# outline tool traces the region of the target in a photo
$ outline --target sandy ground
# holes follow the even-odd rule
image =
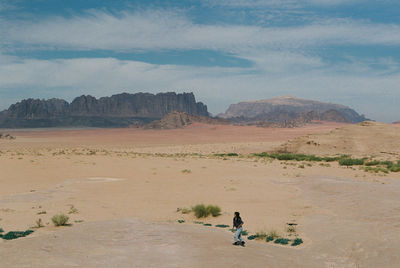
[[[318,135],[351,127],[335,124],[324,124],[295,129],[267,129],[248,127],[195,125],[183,130],[146,131],[135,129],[20,131],[11,131],[18,139],[10,141],[0,141],[0,227],[6,231],[27,229],[35,225],[35,221],[41,218],[45,226],[28,237],[10,241],[0,240],[0,259],[3,267],[284,267],[395,267],[400,258],[397,253],[400,243],[400,179],[400,173],[373,174],[353,168],[339,167],[335,162],[326,167],[316,163],[283,162],[248,157],[232,158],[215,157],[212,153],[231,152],[247,153],[271,150],[294,138],[306,135]],[[287,232],[287,223],[297,223],[296,235],[305,241],[299,247],[283,246],[257,241],[248,241],[245,248],[232,246],[232,233],[226,229],[216,228],[216,224],[231,224],[233,211],[240,211],[245,222],[245,229],[251,232],[275,230],[285,237],[293,238]],[[176,208],[189,208],[197,203],[216,204],[222,208],[222,216],[200,219],[214,226],[208,227],[196,224],[193,214],[181,214]],[[53,227],[51,217],[58,213],[68,214],[72,227]],[[72,206],[78,210],[69,215]],[[176,221],[185,220],[181,225]]]
[[[391,159],[395,160],[400,159],[400,124],[388,124],[377,122],[364,122],[362,123],[334,129],[326,133],[317,133],[296,138],[281,146],[281,149],[296,153],[302,153],[322,155],[326,155],[339,154],[337,155],[348,154],[357,157],[369,157],[373,156],[377,159]]]

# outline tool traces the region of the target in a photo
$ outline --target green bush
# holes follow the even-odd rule
[[[184,220],[178,220],[178,223],[184,223],[186,221]]]
[[[222,228],[228,228],[229,226],[230,225],[221,224],[217,224],[219,225],[215,225],[215,227]]]
[[[51,219],[55,226],[64,226],[68,225],[68,223],[69,217],[64,214],[60,214],[53,216],[52,219]]]
[[[219,154],[215,154],[215,156],[224,157],[228,156],[229,157],[236,157],[240,155],[236,153],[221,153]]]
[[[208,205],[206,209],[207,209],[207,211],[208,215],[207,216],[210,214],[214,217],[216,217],[220,215],[221,213],[221,208],[219,206],[213,205]]]
[[[212,226],[212,224],[206,223],[202,225],[206,226]]]
[[[279,238],[275,240],[274,243],[279,244],[286,245],[288,244],[290,240],[285,238]]]
[[[375,161],[370,161],[365,163],[366,166],[376,166],[380,164],[380,161],[374,160]]]
[[[203,218],[208,216],[209,215],[209,211],[208,213],[206,206],[203,204],[199,204],[192,207],[192,210],[197,218]]]
[[[400,165],[397,165],[392,167],[391,166],[390,171],[395,172],[400,172]]]
[[[339,160],[339,165],[344,166],[362,165],[364,164],[365,160],[366,159],[358,159],[348,158],[344,158]]]
[[[274,240],[274,237],[270,236],[267,236],[266,238],[266,242],[269,242]]]
[[[27,230],[25,231],[11,231],[2,236],[3,239],[7,240],[11,240],[16,239],[18,238],[27,236],[34,232],[33,230]]]
[[[301,238],[297,238],[292,242],[291,246],[295,246],[299,245],[303,243],[303,240]]]
[[[198,204],[191,208],[197,218],[204,218],[210,215],[210,214],[214,217],[219,216],[221,212],[221,208],[219,206],[213,205],[208,205],[207,207],[203,204]]]
[[[1,227],[0,229],[0,233],[3,233],[4,231]]]

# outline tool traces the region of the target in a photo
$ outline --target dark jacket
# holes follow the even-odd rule
[[[240,217],[236,218],[238,217],[234,217],[233,220],[233,226],[236,228],[238,228],[238,226],[244,223]]]

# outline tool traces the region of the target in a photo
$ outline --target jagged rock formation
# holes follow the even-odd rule
[[[15,138],[15,137],[9,134],[6,134],[0,133],[0,139],[10,140],[14,140]]]
[[[366,118],[347,106],[310,100],[302,99],[290,96],[283,97],[278,97],[270,99],[255,101],[243,102],[236,104],[232,104],[225,113],[217,116],[225,118],[237,123],[250,122],[250,123],[263,122],[279,124],[286,122],[292,122],[288,125],[294,125],[306,123],[312,120],[318,120],[355,123],[364,121]]]
[[[200,102],[196,102],[193,93],[187,93],[177,94],[173,92],[156,94],[142,93],[132,94],[124,93],[98,99],[89,95],[77,97],[70,103],[64,100],[58,99],[41,100],[35,99],[27,99],[12,105],[6,110],[0,113],[0,127],[6,128],[23,127],[39,127],[72,126],[107,127],[119,127],[128,126],[135,122],[147,123],[151,121],[159,119],[170,112],[177,111],[185,112],[192,115],[208,116],[207,106]]]
[[[191,115],[184,112],[176,112],[176,111],[166,115],[160,120],[154,121],[150,123],[143,126],[144,129],[170,129],[183,128],[195,122],[203,123],[208,124],[228,124],[228,121],[224,119],[214,118],[203,116],[195,115]]]

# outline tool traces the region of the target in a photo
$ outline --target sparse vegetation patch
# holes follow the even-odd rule
[[[204,218],[210,216],[208,215],[213,215],[211,216],[215,217],[219,216],[221,212],[221,208],[219,206],[213,205],[208,205],[207,207],[203,204],[199,204],[192,207],[192,210],[197,218]]]
[[[69,217],[64,214],[60,214],[53,216],[52,219],[51,219],[55,226],[64,226],[68,225],[68,223]]]
[[[275,240],[274,243],[279,244],[286,245],[288,244],[290,240],[286,238],[279,238]]]
[[[292,246],[297,246],[303,243],[303,240],[301,238],[298,238],[294,239],[294,240],[291,245]]]
[[[1,238],[5,240],[11,240],[27,236],[34,232],[33,230],[27,230],[25,231],[11,231],[7,233],[4,235],[0,235]]]

